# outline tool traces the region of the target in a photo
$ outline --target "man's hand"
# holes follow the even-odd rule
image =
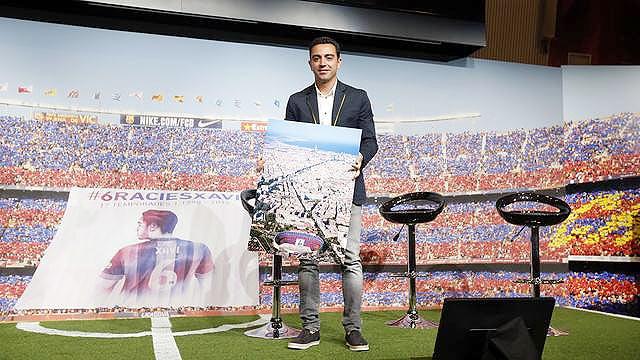
[[[255,171],[256,169],[256,173],[262,173],[264,169],[265,160],[261,157],[257,160]]]
[[[360,153],[359,153],[355,163],[353,165],[352,163],[352,168],[348,171],[353,171],[354,173],[352,180],[354,180],[360,175],[362,162],[363,160],[363,155]]]

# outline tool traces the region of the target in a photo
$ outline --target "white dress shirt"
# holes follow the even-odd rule
[[[337,78],[334,84],[330,91],[326,94],[322,94],[316,85],[317,100],[318,106],[319,119],[319,123],[323,125],[332,125],[332,116],[333,106],[335,91],[337,84]]]

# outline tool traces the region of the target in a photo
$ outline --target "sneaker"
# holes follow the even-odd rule
[[[345,337],[346,345],[350,350],[355,351],[368,351],[369,347],[368,342],[362,337],[361,332],[357,330],[350,331]]]
[[[320,341],[320,331],[312,332],[304,328],[297,337],[288,343],[288,348],[291,349],[305,350],[314,345],[319,345]]]

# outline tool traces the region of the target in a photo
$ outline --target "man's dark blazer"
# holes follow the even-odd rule
[[[331,124],[337,126],[361,129],[360,152],[363,156],[361,171],[374,156],[378,149],[370,101],[365,91],[350,86],[338,81],[335,90]],[[319,119],[317,97],[315,85],[314,84],[290,96],[287,104],[285,120],[319,124]],[[355,182],[354,190],[353,203],[360,206],[365,202],[366,196],[362,170]]]

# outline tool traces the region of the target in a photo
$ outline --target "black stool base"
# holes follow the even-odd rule
[[[259,328],[246,331],[244,333],[246,336],[265,339],[281,339],[294,338],[298,336],[300,332],[300,330],[287,326],[280,318],[276,319],[272,318],[269,323]]]
[[[422,318],[417,312],[415,313],[408,313],[399,319],[391,321],[386,322],[386,325],[391,327],[404,328],[430,329],[438,328],[439,324],[435,322]]]

